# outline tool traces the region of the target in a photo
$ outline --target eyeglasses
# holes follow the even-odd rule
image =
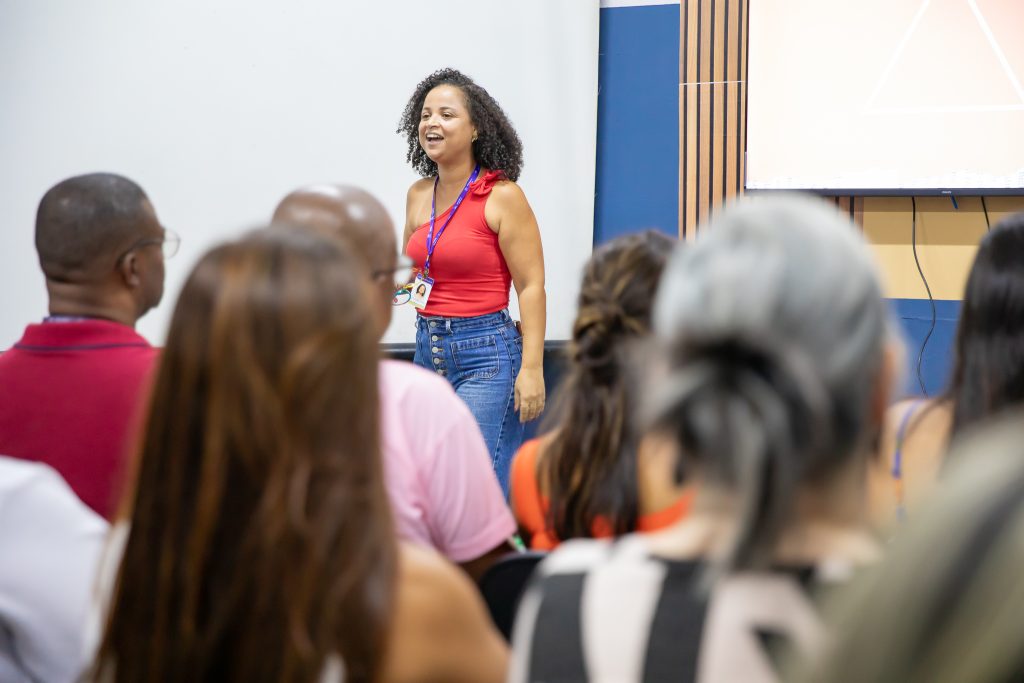
[[[414,266],[413,261],[408,257],[403,255],[399,256],[394,267],[376,270],[371,273],[371,277],[375,280],[379,280],[385,277],[390,277],[392,284],[403,284],[407,283],[411,280]]]
[[[140,239],[122,253],[114,263],[119,264],[130,253],[145,246],[156,245],[160,245],[162,250],[163,258],[167,259],[172,257],[177,253],[180,246],[181,239],[179,235],[170,229],[164,228],[162,238],[146,238]]]

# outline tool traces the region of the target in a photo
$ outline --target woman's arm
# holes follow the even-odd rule
[[[520,413],[520,422],[526,422],[539,417],[545,406],[545,390],[543,374],[543,357],[546,321],[545,275],[542,245],[537,221],[522,190],[514,182],[501,182],[495,186],[485,209],[485,217],[489,225],[497,232],[501,251],[509,268],[518,297],[522,321],[523,347],[522,367],[515,383],[515,407]]]

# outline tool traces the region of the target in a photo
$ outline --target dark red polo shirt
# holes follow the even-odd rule
[[[106,320],[88,319],[69,322],[51,322],[29,325],[19,343],[0,356],[0,454],[48,464],[59,472],[82,500],[100,514],[110,519],[115,511],[121,492],[126,463],[143,413],[151,374],[159,352],[130,327]]]

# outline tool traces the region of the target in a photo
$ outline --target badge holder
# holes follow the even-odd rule
[[[418,272],[411,286],[409,304],[417,309],[422,309],[426,307],[431,291],[434,285],[434,280]]]

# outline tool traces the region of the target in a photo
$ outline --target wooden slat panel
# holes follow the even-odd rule
[[[685,161],[686,169],[685,187],[681,189],[685,192],[686,212],[684,227],[684,236],[695,236],[698,217],[697,168],[697,156],[695,152],[698,113],[696,107],[695,87],[684,85],[682,88],[686,95],[688,101],[686,125],[686,136],[689,141],[688,149],[689,153]]]
[[[748,0],[684,0],[681,13],[680,102],[680,230],[682,236],[692,237],[718,206],[741,193],[744,169],[745,121],[746,28]]]
[[[725,123],[724,170],[725,200],[729,201],[737,196],[740,190],[738,164],[739,141],[737,134],[737,123],[739,119],[739,85],[734,78],[725,87],[727,105]]]
[[[737,183],[738,193],[742,194],[745,180],[746,160],[746,132],[747,98],[748,33],[749,15],[749,0],[740,0],[740,19],[737,27],[739,38],[736,48],[739,59],[740,70],[738,76],[739,85],[737,134],[739,139],[739,163]]]
[[[704,82],[695,86],[698,96],[699,103],[698,116],[698,176],[697,180],[698,202],[698,209],[697,224],[695,232],[699,232],[701,225],[707,221],[710,207],[709,200],[711,189],[711,175],[712,171],[710,155],[711,135],[710,125],[712,94],[712,88]]]
[[[680,13],[680,173],[680,230],[683,237],[693,237],[700,225],[721,205],[742,193],[746,117],[745,100],[747,0],[683,0]]]

